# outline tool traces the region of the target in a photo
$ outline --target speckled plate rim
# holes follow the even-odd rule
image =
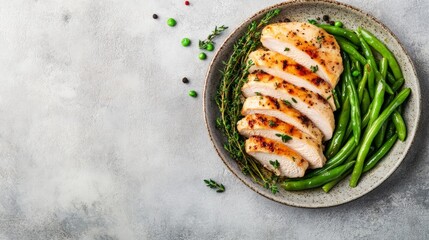
[[[388,179],[398,168],[399,166],[409,153],[409,150],[415,140],[416,133],[420,126],[421,108],[421,89],[417,73],[414,64],[405,48],[394,33],[391,30],[375,17],[353,6],[335,1],[331,0],[292,0],[270,6],[261,10],[241,23],[239,26],[234,29],[224,41],[221,46],[217,51],[209,65],[208,70],[206,74],[203,95],[203,111],[206,127],[208,131],[210,139],[218,155],[227,167],[238,179],[248,187],[257,193],[271,200],[288,206],[306,208],[324,208],[337,206],[351,202],[369,193],[375,189]],[[261,191],[253,186],[244,179],[245,177],[240,176],[223,156],[213,138],[212,129],[209,127],[207,111],[207,101],[211,101],[207,98],[208,92],[209,78],[212,72],[217,70],[213,66],[225,46],[225,43],[231,39],[241,27],[253,19],[271,10],[289,5],[297,4],[298,3],[319,3],[339,5],[339,6],[355,12],[374,21],[382,27],[384,31],[388,32],[398,44],[406,56],[407,60],[411,66],[413,74],[416,76],[416,88],[417,92],[413,92],[417,98],[417,105],[415,123],[415,127],[413,131],[409,132],[407,137],[412,139],[405,145],[404,150],[405,153],[402,157],[385,175],[385,177],[370,188],[363,192],[355,196],[340,203],[329,204],[322,206],[313,206],[296,204],[282,201],[275,198],[266,192]]]

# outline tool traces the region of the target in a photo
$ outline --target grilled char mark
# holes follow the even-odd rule
[[[312,49],[306,48],[308,49],[302,50],[309,55],[311,59],[315,59],[318,58],[319,55],[316,49]]]
[[[312,123],[310,119],[306,116],[305,115],[301,115],[298,117],[302,124],[306,126],[308,126]]]
[[[275,100],[271,98],[270,100],[273,101],[274,105],[276,108],[276,109],[280,109],[280,102],[279,104],[278,100]]]
[[[286,70],[286,69],[288,65],[288,61],[286,60],[284,60],[282,61],[283,67],[282,69],[285,70]]]
[[[276,142],[272,141],[267,141],[264,137],[260,136],[252,136],[256,141],[257,144],[254,145],[254,149],[256,150],[257,149],[257,145],[260,145],[264,148],[265,148],[271,152],[274,152],[275,150],[275,148]]]

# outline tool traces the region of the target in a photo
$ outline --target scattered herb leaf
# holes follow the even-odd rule
[[[289,51],[291,49],[287,47],[283,50],[285,51]]]
[[[276,89],[279,87],[279,83],[275,82],[274,84]]]
[[[261,96],[263,95],[259,92],[255,92],[255,93],[257,96]]]
[[[297,100],[294,98],[292,98],[292,101],[295,103],[297,103]]]
[[[310,70],[314,73],[318,71],[318,65],[314,65],[316,66],[310,66]]]
[[[286,143],[288,141],[292,139],[293,138],[288,135],[284,134],[276,134],[276,136],[281,138],[282,140],[282,142]]]
[[[290,107],[291,106],[293,105],[287,100],[283,99],[282,102],[286,105]]]
[[[317,21],[313,19],[308,19],[308,21],[309,23],[314,25],[317,24]]]
[[[273,120],[269,120],[268,124],[269,124],[270,127],[274,127],[277,126],[277,122],[276,124]]]
[[[279,160],[271,161],[272,160],[269,161],[270,163],[274,168],[274,169],[278,169],[280,165],[281,164],[277,161]]]

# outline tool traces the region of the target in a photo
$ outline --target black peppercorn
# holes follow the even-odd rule
[[[328,15],[324,15],[323,18],[324,21],[329,22],[330,18]]]
[[[190,82],[189,81],[185,76],[182,80],[182,82],[186,84]]]
[[[158,15],[157,14],[153,14],[152,18],[153,16],[153,19],[158,19]]]

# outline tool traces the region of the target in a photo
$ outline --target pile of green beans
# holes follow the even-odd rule
[[[363,173],[372,170],[392,148],[398,140],[405,141],[407,134],[406,124],[401,114],[401,106],[409,96],[412,91],[408,88],[401,89],[405,81],[399,65],[395,57],[385,44],[370,32],[360,27],[355,31],[341,27],[321,24],[315,24],[334,36],[341,49],[344,69],[339,82],[333,92],[335,103],[339,111],[336,118],[336,127],[332,138],[329,142],[325,151],[325,155],[328,160],[322,168],[311,171],[302,178],[285,180],[281,185],[285,190],[291,191],[322,187],[323,191],[328,192],[337,184],[351,174],[349,187],[356,187]],[[382,56],[378,60],[376,56]]]

